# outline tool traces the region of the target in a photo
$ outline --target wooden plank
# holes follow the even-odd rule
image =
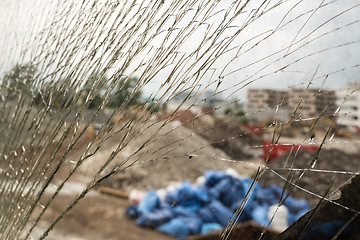
[[[102,186],[101,186],[98,188],[101,193],[103,193],[119,197],[119,198],[123,198],[128,199],[129,197],[129,193],[128,193],[124,191],[108,187]]]

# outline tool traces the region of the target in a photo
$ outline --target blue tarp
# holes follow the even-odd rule
[[[213,230],[218,230],[222,227],[226,227],[244,198],[248,198],[246,209],[240,217],[240,221],[252,220],[262,225],[266,225],[269,223],[268,212],[270,206],[279,203],[283,189],[274,185],[263,189],[259,184],[252,184],[253,180],[247,178],[239,179],[220,171],[207,171],[205,174],[205,183],[195,186],[188,182],[185,182],[173,190],[167,192],[165,199],[161,201],[154,190],[148,192],[145,197],[138,206],[130,206],[127,212],[130,217],[137,218],[136,225],[149,228],[155,228],[160,231],[181,239],[193,234],[206,233]],[[288,196],[284,204],[288,209],[287,223],[290,225],[308,211],[312,207],[304,200],[298,200]]]

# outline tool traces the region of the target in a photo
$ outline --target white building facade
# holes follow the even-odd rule
[[[342,126],[348,127],[350,129],[360,129],[360,82],[358,83],[353,83],[348,85],[344,88],[336,91],[337,99],[337,105],[340,106],[340,110],[338,114],[337,123]]]

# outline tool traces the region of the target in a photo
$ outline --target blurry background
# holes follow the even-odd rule
[[[339,208],[331,219],[309,219],[317,225],[339,219],[339,234],[349,225],[356,230],[358,206],[341,198],[337,188],[359,173],[358,167],[360,122],[359,97],[359,3],[355,1],[210,1],[99,1],[5,1],[0,2],[0,44],[0,111],[1,239],[141,239],[171,239],[168,235],[138,227],[124,214],[137,192],[141,200],[149,189],[170,189],[185,181],[195,182],[209,170],[236,171],[236,179],[252,178],[265,189],[274,183],[295,199],[303,199],[313,208],[320,202],[340,201],[331,205]],[[236,214],[257,222],[251,214],[255,208],[250,207]],[[272,228],[267,205],[264,222],[256,223]],[[245,192],[256,191],[249,185]],[[247,205],[239,200],[239,209]],[[355,188],[351,186],[349,192],[356,193]],[[123,198],[106,195],[103,191],[112,194]]]

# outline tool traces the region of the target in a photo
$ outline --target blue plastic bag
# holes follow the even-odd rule
[[[178,238],[184,238],[191,234],[206,233],[213,230],[218,230],[222,227],[226,227],[249,190],[249,193],[246,206],[239,220],[244,221],[251,220],[263,225],[269,224],[268,213],[270,205],[278,204],[283,190],[281,187],[274,185],[263,189],[259,184],[254,184],[252,189],[250,189],[254,180],[246,178],[240,179],[231,176],[223,172],[217,171],[207,171],[205,174],[205,182],[197,186],[193,186],[190,182],[186,182],[166,194],[165,200],[160,200],[155,191],[148,192],[137,208],[135,207],[128,208],[128,215],[134,217],[140,216],[136,222],[140,226],[151,228],[156,228],[160,231],[171,235]],[[289,196],[284,204],[289,209],[288,218],[288,223],[292,223],[310,209],[310,205],[304,200],[296,200]]]
[[[263,226],[265,226],[269,223],[268,214],[269,206],[267,205],[256,205],[249,213],[251,219],[257,223]]]
[[[224,172],[212,170],[210,170],[205,172],[205,185],[210,188],[212,187],[225,178],[229,178],[232,177]]]
[[[199,216],[197,214],[197,208],[189,207],[177,206],[173,208],[173,210],[176,216],[180,216],[192,218],[199,218]]]
[[[130,218],[134,219],[139,217],[140,215],[139,211],[138,210],[138,206],[136,205],[132,205],[130,206],[126,209],[126,213]]]
[[[166,208],[162,208],[164,209],[159,209],[153,212],[150,212],[142,214],[137,220],[136,223],[139,226],[149,228],[153,228],[157,227],[170,220],[174,217],[174,214],[170,209]]]
[[[222,228],[222,226],[220,224],[216,223],[204,223],[201,227],[201,234],[205,234],[216,231],[220,231]]]
[[[285,202],[284,205],[292,212],[296,214],[297,213],[302,212],[305,208],[307,211],[311,209],[311,205],[305,200],[301,199],[295,199],[291,197],[288,197]]]
[[[213,187],[209,188],[208,187],[208,192],[211,197],[211,198],[222,201],[222,200],[227,194],[231,192],[231,190],[233,183],[233,178],[230,176],[228,176],[216,183]]]
[[[180,239],[186,238],[190,233],[190,231],[189,227],[185,224],[184,223],[182,219],[178,218],[174,218],[168,222],[158,227],[157,230],[161,232],[165,233]]]
[[[221,199],[225,206],[226,206],[232,210],[233,211],[235,211],[238,207],[241,202],[245,196],[246,192],[246,190],[245,190],[241,180],[237,179],[233,179],[232,182],[232,183],[228,191],[224,194],[223,195],[222,199]]]
[[[214,200],[205,207],[199,210],[199,215],[205,223],[206,222],[215,222],[221,225],[221,226],[225,226],[228,224],[232,217],[234,213],[220,202],[216,200]]]
[[[172,191],[167,194],[166,198],[166,202],[167,202],[173,206],[181,205],[181,206],[197,208],[197,209],[208,202],[209,200],[208,194],[200,189],[192,186],[190,182],[184,182],[181,186]]]
[[[159,206],[160,201],[156,191],[152,190],[148,192],[147,192],[145,196],[141,201],[138,206],[138,211],[143,214],[151,212]]]
[[[275,186],[273,185],[271,186],[266,188],[262,188],[259,186],[258,190],[255,192],[254,197],[258,203],[263,205],[267,205],[272,206],[270,205],[278,204],[280,200],[282,190],[279,186]]]

